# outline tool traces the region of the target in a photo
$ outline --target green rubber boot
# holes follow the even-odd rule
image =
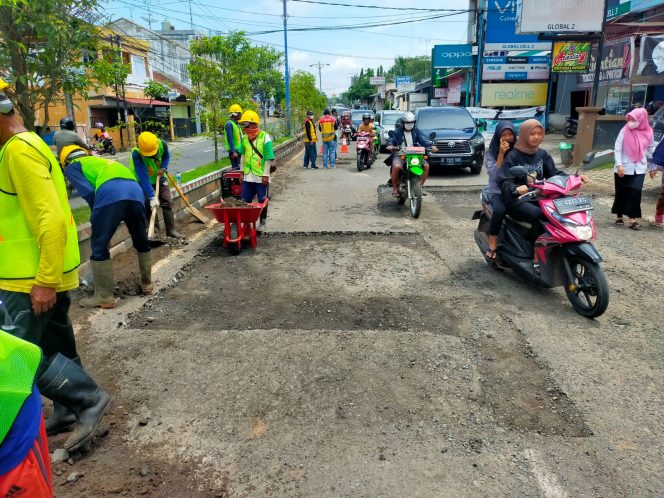
[[[90,298],[81,299],[79,303],[81,307],[87,307],[91,308],[98,307],[105,309],[115,308],[116,302],[113,296],[113,292],[114,284],[112,266],[112,260],[100,261],[95,261],[91,260],[90,263],[94,278],[95,290],[94,295]]]
[[[154,285],[151,278],[152,260],[150,251],[142,253],[138,253],[138,258],[141,280],[141,288],[143,295],[151,295],[154,290]]]

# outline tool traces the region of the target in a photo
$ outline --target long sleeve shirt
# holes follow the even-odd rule
[[[305,131],[307,139],[308,139],[311,143],[313,134],[312,133],[312,127],[314,126],[311,120],[307,119],[304,124]]]
[[[538,180],[548,179],[553,176],[560,175],[566,175],[565,172],[557,169],[554,161],[550,154],[543,149],[538,149],[535,154],[528,154],[515,149],[506,156],[501,168],[507,173],[511,167],[518,166],[523,166],[527,172]],[[516,201],[520,194],[515,190],[519,186],[527,185],[526,179],[511,177],[504,175],[501,181],[500,186],[503,198],[508,205]]]
[[[65,146],[72,145],[78,145],[88,151],[88,145],[83,139],[80,135],[73,131],[69,130],[61,130],[56,132],[53,138],[57,153],[56,157],[59,161],[60,154],[62,150]]]
[[[614,148],[614,159],[615,163],[614,168],[614,173],[617,173],[619,164],[623,166],[625,175],[645,174],[648,168],[647,165],[647,158],[645,153],[639,161],[632,161],[623,149],[624,135],[624,130],[621,130],[616,140]],[[655,145],[653,141],[645,152],[652,154],[655,149]]]
[[[228,120],[224,128],[226,137],[228,143],[230,148],[227,152],[229,153],[233,152],[237,152],[237,148],[235,143],[234,128],[230,120]]]
[[[497,158],[493,156],[491,152],[487,152],[485,156],[485,166],[488,174],[489,180],[485,188],[485,192],[490,195],[497,194],[501,194],[500,182],[501,182],[504,176],[503,172],[503,168],[497,166]]]
[[[58,292],[74,289],[78,287],[78,271],[73,271],[63,274],[65,249],[67,237],[66,231],[67,222],[64,211],[61,207],[51,173],[49,160],[23,140],[14,140],[6,146],[5,155],[11,179],[18,197],[19,204],[39,247],[39,264],[36,279],[8,280],[0,280],[0,289],[17,292],[29,293],[34,284],[53,288]]]
[[[147,168],[140,153],[137,151],[132,151],[132,158],[136,174],[139,184],[145,195],[149,200],[155,196],[154,190],[151,184],[149,174],[148,176]],[[168,170],[168,166],[170,161],[170,153],[166,142],[162,141],[163,148],[164,152],[162,157],[161,168]]]

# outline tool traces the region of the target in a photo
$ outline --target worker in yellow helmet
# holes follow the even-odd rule
[[[244,175],[242,193],[242,197],[245,202],[252,202],[256,196],[259,202],[263,202],[267,199],[269,192],[270,174],[276,171],[275,159],[272,140],[269,134],[259,128],[260,122],[258,114],[252,110],[247,110],[241,115],[240,124],[244,130],[244,135],[239,150],[242,155],[241,166]],[[261,214],[258,231],[262,231],[266,228],[267,206]]]
[[[170,154],[166,142],[160,139],[154,134],[150,132],[142,132],[138,137],[137,142],[138,146],[133,148],[130,158],[130,165],[135,171],[140,185],[144,192],[148,192],[146,206],[148,217],[154,207],[161,206],[166,233],[170,237],[182,239],[186,237],[176,230],[172,199],[170,189],[163,173],[167,171],[170,159]],[[160,181],[159,192],[159,199],[155,199],[155,189],[157,181]]]
[[[62,169],[48,146],[35,133],[27,131],[16,116],[11,102],[3,91],[9,86],[0,79],[0,214],[0,298],[5,308],[4,322],[11,325],[5,331],[43,348],[44,357],[37,372],[37,384],[42,395],[54,401],[53,415],[46,421],[47,431],[54,433],[74,427],[64,446],[67,451],[77,450],[91,439],[111,400],[82,367],[78,355],[73,327],[68,315],[71,299],[68,291],[78,287],[79,248],[77,227],[69,205]]]
[[[224,133],[225,147],[231,161],[232,169],[240,169],[240,155],[238,152],[243,136],[238,122],[243,111],[241,107],[237,104],[234,104],[229,107],[230,116],[229,120],[225,123]]]

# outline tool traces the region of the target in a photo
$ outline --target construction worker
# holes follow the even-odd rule
[[[76,129],[74,120],[68,116],[60,120],[60,130],[55,133],[53,139],[56,149],[56,156],[59,157],[64,147],[70,145],[77,145],[86,150],[91,149],[83,139],[75,130]]]
[[[244,130],[244,136],[239,149],[240,154],[242,154],[241,165],[244,175],[242,193],[242,199],[246,202],[252,202],[256,196],[259,202],[263,202],[267,199],[269,192],[270,174],[276,171],[277,167],[274,163],[274,155],[272,139],[269,134],[259,128],[260,122],[258,114],[252,110],[247,110],[241,115],[240,124]],[[258,231],[263,231],[266,227],[267,207],[265,207],[261,214]]]
[[[242,109],[238,104],[234,104],[229,107],[230,117],[226,123],[224,136],[226,152],[228,152],[232,167],[232,169],[237,170],[240,168],[240,155],[237,150],[239,147],[242,140],[242,133],[238,123],[242,113]]]
[[[317,153],[316,149],[317,143],[317,138],[315,126],[313,122],[314,115],[313,111],[308,111],[307,116],[304,122],[304,129],[305,133],[304,138],[304,144],[305,148],[304,155],[304,168],[307,169],[311,163],[311,169],[318,169],[316,162]]]
[[[330,161],[330,169],[335,167],[336,150],[337,146],[336,137],[336,132],[338,129],[337,119],[330,115],[330,109],[325,109],[322,117],[318,123],[318,127],[321,134],[323,145],[323,168],[327,170],[328,156]]]
[[[144,295],[152,294],[153,288],[151,277],[151,258],[150,247],[147,237],[147,224],[144,201],[147,194],[139,186],[134,171],[120,163],[102,158],[88,155],[87,151],[75,145],[63,147],[60,159],[66,177],[90,206],[92,231],[90,263],[94,278],[95,290],[94,297],[79,300],[80,307],[89,307],[114,308],[116,303],[113,294],[114,285],[111,256],[109,250],[110,240],[123,220],[131,236],[134,247],[137,251],[141,278],[141,288]],[[150,202],[153,207],[157,207],[157,200],[153,197]]]
[[[64,444],[65,449],[70,452],[78,449],[90,440],[111,400],[82,367],[77,352],[74,332],[68,313],[71,301],[68,291],[78,287],[79,246],[77,228],[70,209],[62,170],[51,150],[35,133],[28,132],[18,119],[11,102],[3,91],[9,85],[0,79],[0,214],[0,298],[6,309],[6,321],[13,321],[10,334],[42,347],[44,358],[38,370],[37,383],[41,394],[54,402],[53,414],[46,422],[46,430],[55,433],[64,431],[73,424],[73,431]]]
[[[0,421],[0,497],[53,497],[52,479],[48,443],[43,418],[41,400],[35,381],[41,358],[41,351],[37,346],[0,330],[0,407],[2,407],[2,417]],[[4,320],[4,309],[0,309],[0,322]],[[10,328],[9,322],[2,328]]]
[[[146,210],[149,216],[154,204],[156,182],[160,182],[158,203],[161,207],[167,236],[184,239],[184,235],[176,231],[175,224],[175,219],[170,189],[163,173],[169,167],[170,155],[167,144],[151,132],[142,132],[137,139],[138,146],[133,148],[130,158],[130,165],[134,170],[143,191],[149,193],[146,197]]]

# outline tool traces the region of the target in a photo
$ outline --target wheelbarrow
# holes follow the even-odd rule
[[[213,214],[216,220],[224,225],[223,247],[228,249],[231,254],[238,255],[242,247],[243,241],[248,240],[250,248],[257,248],[257,236],[256,223],[259,218],[261,213],[268,203],[267,199],[261,203],[257,202],[249,203],[245,207],[225,206],[223,200],[219,203],[211,205],[206,208]]]

